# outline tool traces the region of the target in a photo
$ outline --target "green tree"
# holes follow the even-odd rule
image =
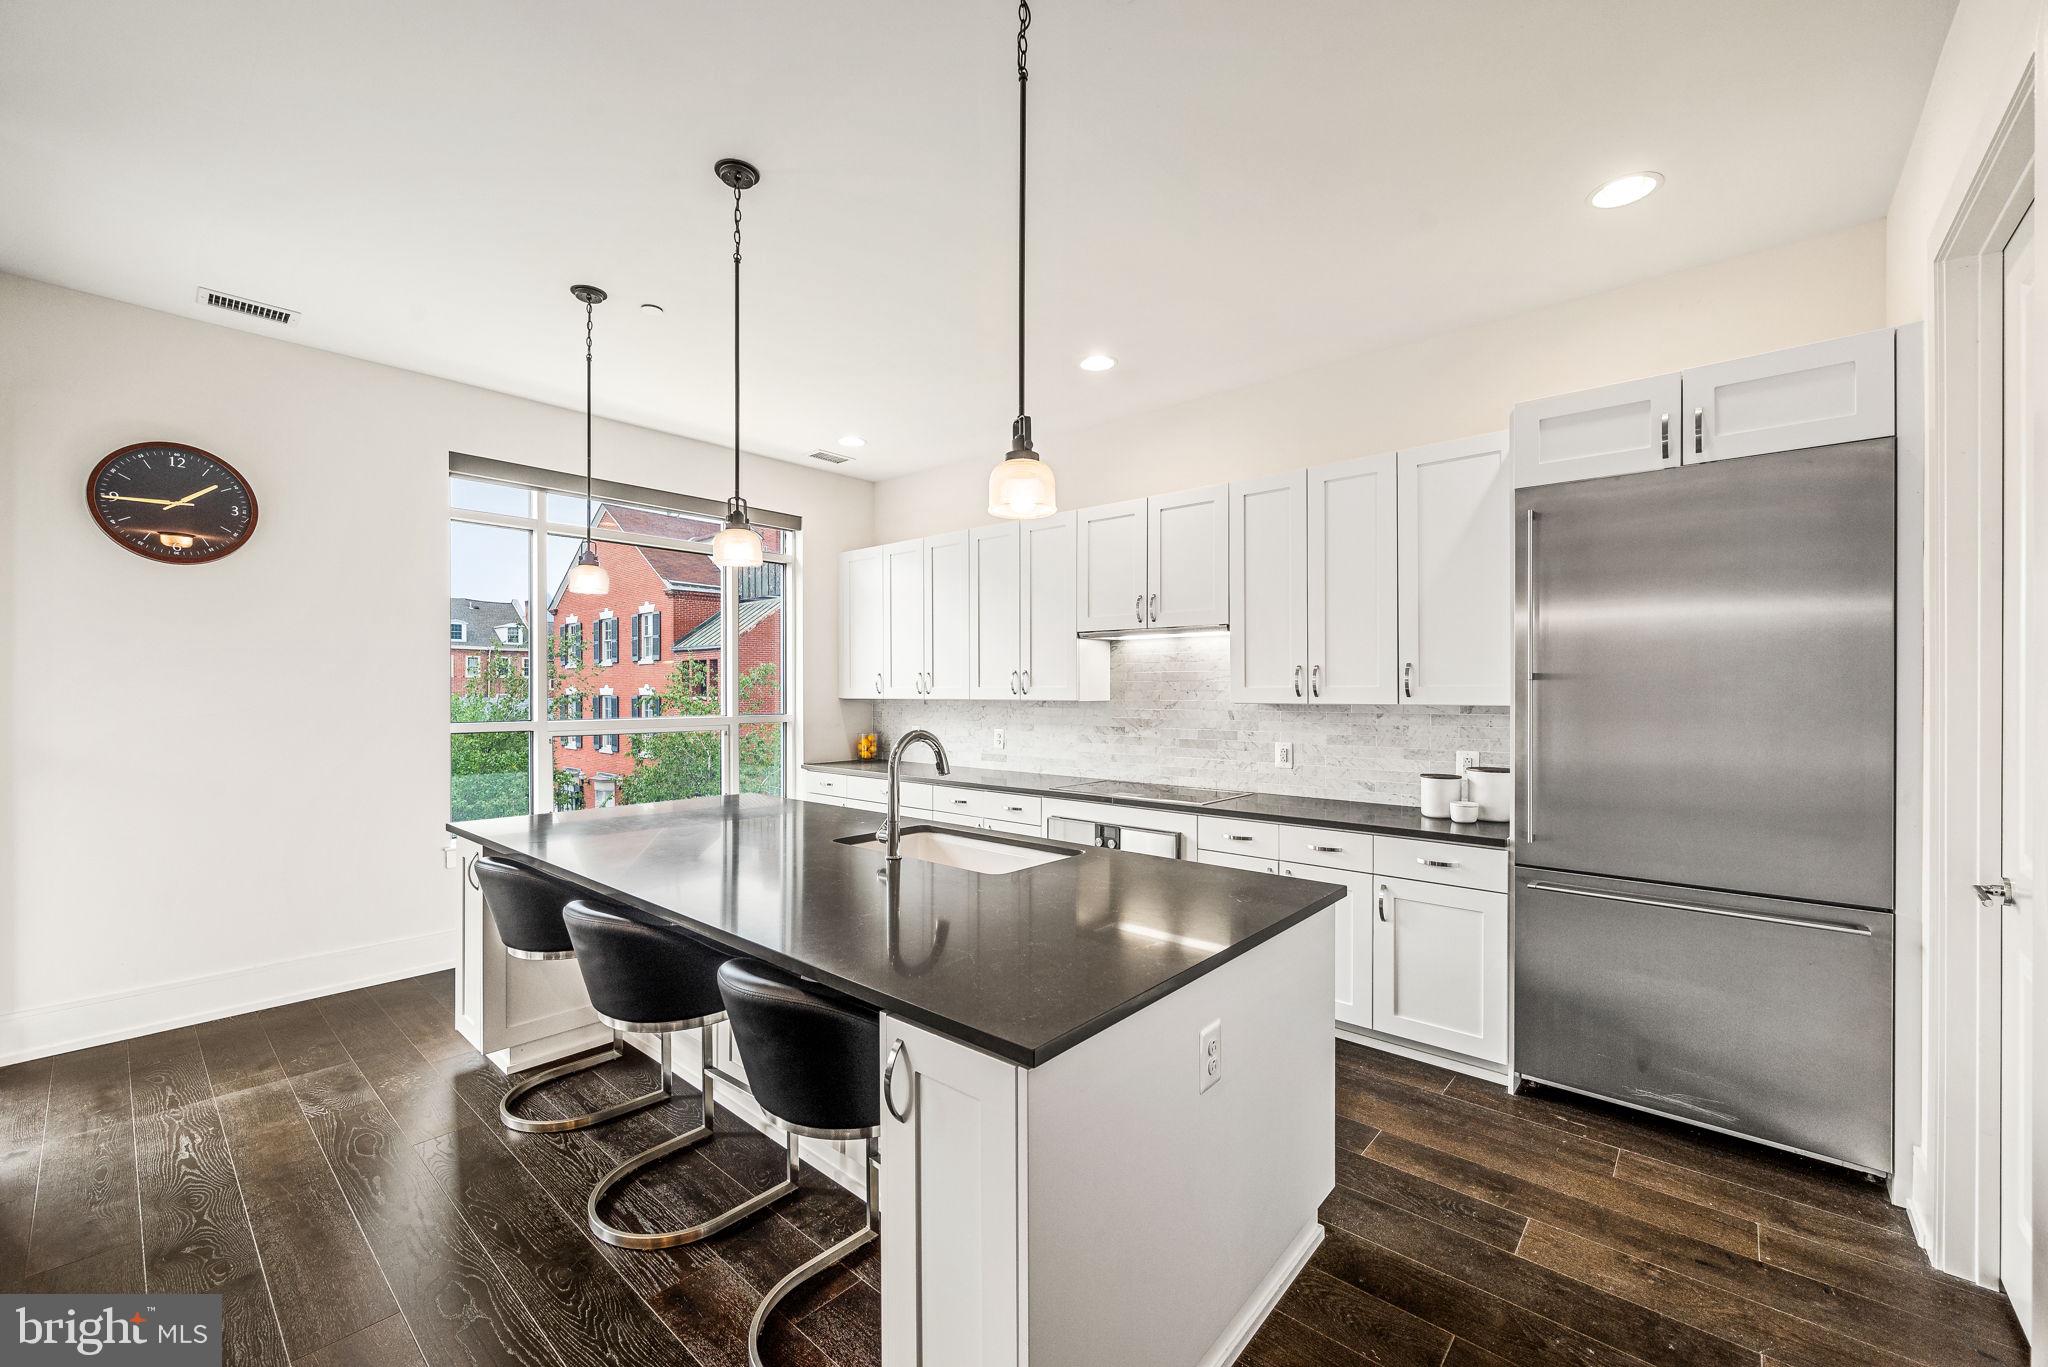
[[[721,732],[707,731],[644,735],[631,738],[634,766],[620,782],[617,802],[629,804],[703,796],[722,792]],[[717,716],[721,704],[707,660],[677,660],[660,694],[663,716]],[[780,726],[743,726],[739,743],[740,790],[744,792],[779,792],[781,771]],[[778,687],[779,666],[767,662],[745,672],[738,681],[741,710],[763,710],[774,705]]]
[[[525,732],[478,732],[451,736],[451,819],[462,820],[525,814],[529,809],[529,741]],[[517,665],[526,652],[503,651],[494,644],[484,657],[476,676],[466,677],[461,691],[450,695],[451,722],[514,722],[527,720],[528,701],[525,677]]]

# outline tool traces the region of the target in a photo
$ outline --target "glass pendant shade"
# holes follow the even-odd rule
[[[714,537],[712,543],[712,559],[714,564],[723,568],[749,568],[763,565],[763,539],[754,528],[744,523],[736,525],[730,523]]]
[[[1013,453],[990,473],[988,511],[994,517],[1009,520],[1032,520],[1050,516],[1057,512],[1055,477],[1052,468],[1035,455]]]
[[[566,587],[567,593],[583,595],[602,595],[608,593],[610,588],[609,575],[599,561],[593,546],[587,540],[568,576]]]

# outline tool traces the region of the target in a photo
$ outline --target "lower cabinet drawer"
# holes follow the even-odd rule
[[[933,810],[940,815],[950,815],[957,819],[992,820],[1042,827],[1042,801],[1038,796],[998,790],[956,787],[947,785],[933,785]]]
[[[1372,1028],[1383,1033],[1502,1065],[1507,1057],[1508,898],[1506,894],[1396,878],[1372,878]]]
[[[886,802],[887,784],[885,779],[868,776],[812,771],[804,771],[804,792],[807,797],[814,796],[828,798],[849,799],[880,804]]]
[[[932,784],[907,782],[901,785],[901,804],[904,809],[926,812],[933,811],[936,790]]]
[[[1271,860],[1280,858],[1277,828],[1271,823],[1201,815],[1197,823],[1198,844],[1201,849]]]
[[[1279,870],[1279,861],[1206,849],[1198,852],[1197,861],[1201,863],[1244,870],[1278,874]]]
[[[1373,872],[1383,877],[1448,884],[1502,893],[1507,892],[1509,856],[1507,850],[1407,838],[1380,836],[1374,838]]]
[[[1303,826],[1282,825],[1277,828],[1278,856],[1284,862],[1361,872],[1372,872],[1374,837],[1364,833]]]

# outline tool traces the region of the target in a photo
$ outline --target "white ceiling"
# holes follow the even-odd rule
[[[500,390],[580,407],[582,316],[567,287],[587,279],[613,294],[598,313],[598,408],[603,414],[716,441],[730,439],[729,195],[710,169],[723,154],[756,160],[765,179],[747,198],[747,446],[789,458],[857,431],[870,443],[845,471],[879,477],[1005,449],[1014,405],[1014,10],[999,0],[644,0],[292,5],[243,0],[5,0],[0,23],[0,269]],[[1061,432],[1382,345],[1869,220],[1885,212],[1954,0],[1040,0],[1032,34],[1032,396],[1040,447],[1056,454]],[[201,284],[304,311],[282,332],[197,305]],[[1667,186],[1640,206],[1601,213],[1584,200],[1607,177],[1643,168],[1663,172]],[[1114,372],[1084,375],[1073,363],[1096,347],[1119,357]]]

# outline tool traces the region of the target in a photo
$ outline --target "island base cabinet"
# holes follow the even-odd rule
[[[1371,914],[1372,1028],[1381,1033],[1496,1064],[1505,1064],[1507,1056],[1506,964],[1508,949],[1507,898],[1504,893],[1382,877],[1374,881]]]
[[[884,1100],[881,1137],[882,1364],[888,1367],[1023,1367],[1019,1328],[1020,1219],[1019,1128],[1021,1069],[885,1014],[882,1021]]]
[[[459,898],[460,950],[457,961],[455,1025],[461,1034],[503,1072],[515,1072],[581,1051],[610,1036],[592,1009],[575,963],[514,959],[507,952],[489,912],[474,865],[482,849],[470,841],[456,841],[452,847],[460,865]]]

